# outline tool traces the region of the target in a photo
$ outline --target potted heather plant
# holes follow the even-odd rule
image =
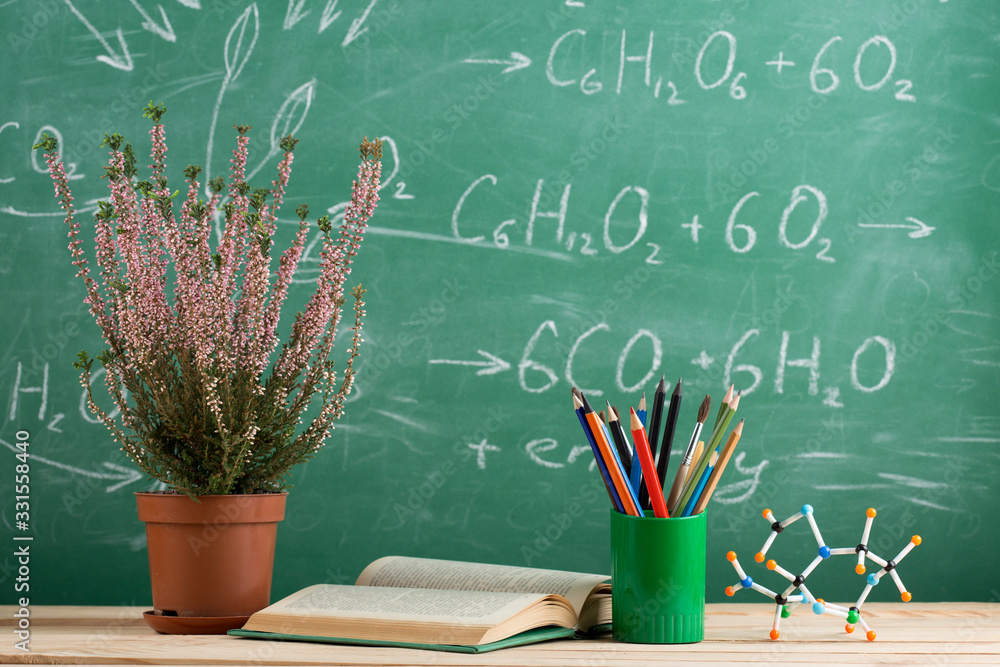
[[[323,244],[315,289],[279,345],[279,316],[311,229],[307,205],[297,207],[298,232],[274,264],[272,245],[297,143],[290,135],[281,140],[283,156],[269,188],[253,188],[245,181],[250,127],[236,125],[238,135],[228,179],[212,178],[202,199],[199,166],[186,167],[186,197],[176,202],[166,178],[165,107],[151,103],[143,112],[152,122],[150,175],[141,181],[133,147],[116,133],[105,138],[111,156],[105,169],[111,195],[95,212],[96,276],[89,266],[68,182],[54,137],[46,137],[34,148],[43,149],[56,194],[66,213],[71,259],[86,289],[86,301],[108,347],[94,358],[82,351],[76,364],[92,412],[103,422],[123,451],[142,471],[166,484],[166,493],[136,493],[140,519],[146,522],[154,609],[145,616],[151,627],[163,632],[217,632],[240,626],[248,615],[269,604],[276,526],[283,517],[289,469],[313,456],[327,439],[352,387],[364,312],[363,289],[357,285],[346,299],[344,285],[379,196],[381,142],[361,142],[358,174],[338,232],[326,215],[317,220]],[[353,310],[353,333],[339,378],[332,357],[337,326],[346,310]],[[95,359],[105,368],[105,385],[116,410],[110,413],[101,408],[91,391]],[[221,233],[214,235],[218,215]]]

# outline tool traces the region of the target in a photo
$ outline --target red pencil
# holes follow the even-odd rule
[[[631,409],[631,427],[635,448],[638,453],[646,486],[654,513],[657,518],[669,518],[669,516],[663,496],[662,488],[660,484],[645,430],[634,409]]]

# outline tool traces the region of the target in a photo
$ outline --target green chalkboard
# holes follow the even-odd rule
[[[417,3],[382,0],[259,2],[232,0],[117,4],[56,0],[4,4],[0,115],[1,453],[0,505],[6,532],[16,534],[14,476],[17,432],[30,434],[31,603],[148,604],[145,544],[132,493],[157,487],[134,472],[93,416],[82,410],[74,355],[102,347],[66,251],[66,230],[39,157],[29,149],[41,133],[59,134],[81,208],[106,195],[99,144],[105,132],[119,131],[139,147],[148,146],[141,110],[151,99],[167,105],[168,172],[178,184],[185,164],[204,164],[211,176],[226,172],[236,123],[253,125],[250,161],[258,184],[268,183],[278,163],[271,139],[290,131],[300,138],[284,215],[306,201],[314,212],[343,210],[362,137],[382,137],[386,144],[382,200],[352,277],[367,287],[366,343],[355,394],[324,451],[294,473],[287,518],[279,528],[274,597],[316,582],[351,582],[367,562],[390,553],[608,572],[608,502],[570,403],[571,385],[626,409],[660,380],[684,379],[679,442],[686,439],[704,393],[719,401],[730,381],[743,389],[744,437],[709,508],[708,600],[721,601],[736,577],[724,553],[736,549],[747,568],[769,532],[762,509],[783,520],[808,502],[830,547],[857,545],[868,506],[878,509],[870,545],[883,558],[892,558],[915,533],[924,539],[898,571],[916,600],[986,600],[998,597],[1000,394],[1000,141],[997,129],[1000,10],[991,0],[803,1]],[[850,557],[815,573],[814,594],[850,602],[863,587]],[[804,567],[817,551],[804,521],[788,529],[774,546],[788,569]],[[302,305],[318,264],[307,255],[289,304]],[[0,559],[3,600],[13,599],[17,565],[10,549]],[[888,582],[869,599],[898,600]],[[279,246],[291,239],[291,223],[279,231]]]

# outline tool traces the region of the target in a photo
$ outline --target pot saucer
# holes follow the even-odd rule
[[[206,617],[170,616],[158,615],[151,611],[143,612],[143,617],[148,626],[157,632],[164,634],[224,634],[233,629],[241,628],[248,620],[250,616],[218,616]]]

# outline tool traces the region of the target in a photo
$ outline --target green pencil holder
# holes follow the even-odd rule
[[[620,513],[611,509],[612,606],[613,634],[615,641],[634,643],[665,644],[700,642],[703,638],[704,630],[706,546],[706,513],[688,517],[663,519],[650,516],[641,518]]]

